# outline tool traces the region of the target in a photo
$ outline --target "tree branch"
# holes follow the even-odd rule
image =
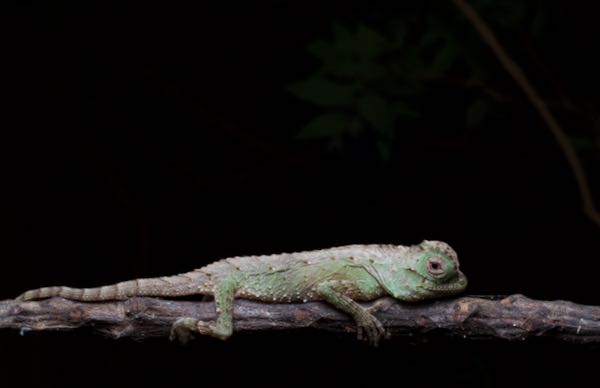
[[[594,202],[585,171],[573,146],[570,142],[565,132],[538,93],[520,68],[511,58],[485,22],[473,8],[464,0],[454,0],[455,4],[478,32],[483,40],[488,44],[500,63],[518,85],[538,112],[560,147],[575,177],[579,190],[585,214],[597,225],[600,226],[600,213],[597,209]]]
[[[391,336],[406,336],[434,334],[467,338],[497,338],[509,340],[523,340],[534,337],[550,337],[574,343],[600,343],[600,306],[587,306],[565,301],[535,301],[519,294],[499,300],[468,296],[461,298],[414,304],[401,303],[387,297],[365,305],[371,308],[387,329]],[[114,338],[130,337],[136,339],[168,336],[172,324],[176,318],[186,316],[208,321],[215,319],[214,304],[209,302],[178,301],[138,297],[123,301],[91,303],[78,302],[55,298],[39,301],[22,302],[10,300],[0,302],[0,328],[20,329],[22,333],[32,330],[67,330],[85,327]],[[249,332],[273,330],[286,330],[308,328],[339,332],[353,332],[355,327],[352,321],[344,314],[323,303],[315,302],[303,304],[270,304],[237,300],[234,315],[236,332]]]

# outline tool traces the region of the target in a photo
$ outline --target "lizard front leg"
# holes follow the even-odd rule
[[[357,336],[359,340],[365,340],[376,347],[378,342],[385,334],[385,329],[376,317],[371,314],[364,308],[352,299],[341,292],[345,288],[343,280],[332,280],[320,284],[316,290],[323,299],[335,307],[347,313],[353,317],[357,325]]]
[[[186,343],[195,332],[205,335],[209,335],[224,340],[230,337],[233,331],[233,311],[235,294],[238,287],[238,281],[234,278],[228,278],[221,281],[217,284],[214,290],[214,298],[216,309],[217,319],[215,325],[190,317],[183,317],[176,320],[172,326],[170,340],[178,339],[181,343]]]

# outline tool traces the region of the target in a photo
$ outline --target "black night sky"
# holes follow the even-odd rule
[[[121,2],[21,2],[5,14],[11,21],[3,49],[4,114],[0,143],[0,262],[0,299],[12,298],[27,289],[45,285],[97,286],[128,279],[180,273],[227,256],[306,250],[358,243],[415,244],[426,238],[446,241],[457,250],[472,294],[521,294],[540,299],[563,299],[600,306],[599,228],[582,211],[580,193],[562,151],[532,106],[451,1],[358,1],[315,3],[273,0],[260,2],[196,2],[192,5]],[[99,337],[87,332],[35,333],[24,336],[4,330],[0,334],[0,374],[3,387],[196,386],[218,384],[245,386],[407,386],[502,387],[518,383],[578,385],[596,374],[599,349],[540,340],[523,343],[438,339],[416,344],[396,338],[373,350],[350,337],[308,332],[235,336],[226,343],[201,338],[185,348],[160,339],[140,343]],[[472,2],[543,97],[577,149],[595,199],[599,202],[600,110],[597,7],[590,2],[529,2],[478,0]],[[328,88],[330,82],[356,92],[345,106]],[[347,118],[349,125],[306,126],[324,115]],[[352,67],[338,58],[322,59],[338,50],[351,58]],[[380,119],[393,110],[391,122]]]

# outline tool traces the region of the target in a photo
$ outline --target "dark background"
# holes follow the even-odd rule
[[[598,239],[600,231],[582,212],[578,189],[562,152],[538,116],[456,8],[446,2],[332,2],[325,5],[283,1],[198,3],[193,6],[123,2],[69,3],[27,1],[7,13],[12,22],[3,52],[4,120],[1,138],[0,298],[12,298],[27,289],[45,285],[97,286],[137,277],[150,277],[183,272],[227,256],[305,250],[355,243],[415,244],[426,238],[448,241],[458,252],[472,294],[523,294],[540,299],[562,299],[600,305]],[[20,338],[16,332],[0,332],[1,387],[123,386],[127,385],[206,386],[216,377],[225,385],[306,386],[337,385],[504,386],[517,382],[571,384],[596,376],[599,349],[547,341],[520,343],[438,339],[418,345],[394,339],[373,350],[350,337],[315,333],[236,335],[226,343],[202,338],[184,348],[161,339],[144,342],[105,339],[86,332],[34,333]],[[449,82],[426,82],[405,97],[419,116],[395,120],[392,133],[365,124],[355,135],[322,130],[304,137],[302,128],[315,117],[333,108],[297,96],[288,86],[317,73],[322,63],[305,49],[314,41],[333,42],[335,25],[354,31],[364,25],[393,41],[390,26],[410,24],[407,46],[437,27],[439,20],[452,21],[446,27],[456,36],[457,57],[445,68],[432,69],[435,76]],[[477,2],[476,6],[549,103],[579,151],[594,192],[598,194],[599,78],[597,7],[588,2]],[[490,88],[504,96],[486,101],[487,109],[473,118],[472,104]],[[476,70],[486,73],[484,86],[473,88],[462,81]],[[388,63],[400,63],[414,53],[400,49],[389,55]],[[400,78],[383,72],[394,93]],[[474,54],[475,65],[461,63],[462,53]],[[435,45],[430,49],[434,61],[441,49]],[[348,117],[358,114],[346,106]]]

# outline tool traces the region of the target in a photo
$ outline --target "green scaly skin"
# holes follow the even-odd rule
[[[358,337],[376,345],[385,334],[382,324],[368,311],[356,302],[373,300],[388,295],[402,301],[411,302],[454,295],[463,291],[467,284],[466,276],[460,271],[456,252],[445,243],[437,241],[424,241],[420,244],[412,246],[388,245],[353,245],[320,250],[272,255],[235,257],[224,259],[188,273],[167,277],[133,280],[96,288],[78,289],[67,287],[46,287],[28,291],[17,298],[21,300],[32,300],[56,296],[74,300],[89,301],[120,300],[135,296],[175,297],[189,295],[210,295],[214,297],[217,316],[216,323],[203,322],[191,317],[181,317],[172,325],[171,338],[186,342],[194,332],[222,339],[228,339],[233,333],[233,308],[236,297],[273,303],[299,303],[313,301],[324,301],[350,315],[356,321]]]

